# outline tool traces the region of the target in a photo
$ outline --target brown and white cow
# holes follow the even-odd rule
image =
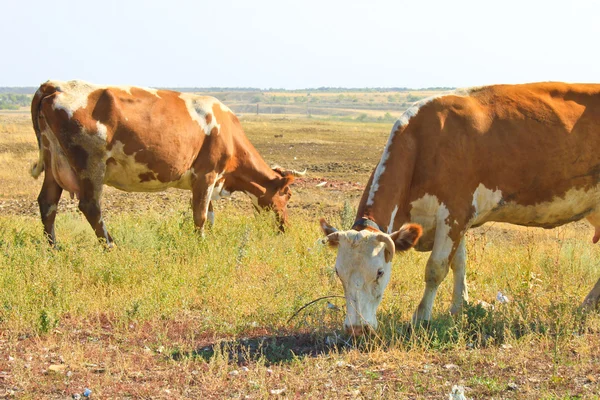
[[[49,80],[39,88],[32,101],[32,119],[40,150],[40,157],[30,173],[36,178],[45,170],[45,178],[38,199],[44,230],[51,244],[55,243],[54,223],[59,199],[64,189],[79,199],[79,208],[92,226],[97,236],[110,246],[113,242],[103,222],[100,203],[104,183],[125,191],[145,192],[162,191],[170,187],[191,190],[194,223],[201,232],[208,216],[210,223],[213,219],[211,200],[239,191],[247,192],[257,207],[272,209],[277,213],[282,231],[287,219],[286,207],[291,195],[289,186],[295,178],[293,173],[269,167],[246,137],[239,121],[232,111],[215,98],[171,91],[132,87],[114,87],[100,86],[81,81],[58,82]]]
[[[600,239],[600,99],[600,84],[533,83],[520,85],[496,85],[460,91],[424,100],[407,110],[394,125],[381,158],[370,179],[361,199],[353,230],[339,232],[322,220],[321,225],[331,244],[339,246],[336,268],[345,288],[348,310],[346,328],[358,333],[367,325],[376,326],[375,312],[389,278],[391,257],[396,250],[416,245],[416,250],[432,252],[425,269],[425,292],[412,320],[430,320],[434,298],[439,285],[453,267],[454,287],[451,312],[456,313],[468,298],[465,276],[465,232],[490,220],[528,226],[550,228],[585,218],[595,227],[594,244]],[[600,295],[600,279],[584,301],[584,308],[596,307]],[[422,238],[418,226],[404,224],[411,222],[422,226]]]

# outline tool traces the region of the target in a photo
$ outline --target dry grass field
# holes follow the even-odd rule
[[[247,134],[267,162],[309,171],[293,185],[290,206],[291,227],[285,235],[277,234],[270,214],[254,215],[249,198],[239,194],[216,204],[216,224],[203,239],[194,233],[188,192],[173,190],[161,193],[124,193],[107,187],[103,203],[106,223],[118,246],[109,252],[99,245],[75,202],[64,196],[59,206],[56,231],[59,247],[52,250],[43,238],[36,198],[42,182],[29,177],[29,168],[37,156],[35,137],[27,112],[0,112],[0,398],[34,398],[65,399],[90,389],[94,398],[175,399],[268,398],[447,399],[453,385],[463,385],[467,398],[524,399],[584,399],[600,397],[600,316],[596,313],[581,315],[577,307],[600,276],[600,249],[592,244],[593,229],[583,221],[549,231],[491,223],[468,233],[468,278],[471,302],[456,319],[447,314],[451,291],[451,276],[441,286],[430,326],[413,329],[407,324],[422,294],[424,265],[428,254],[411,251],[394,259],[393,276],[377,315],[381,326],[373,336],[353,341],[341,334],[343,299],[316,302],[291,318],[302,306],[322,296],[342,294],[342,288],[332,269],[336,253],[320,244],[319,218],[323,216],[347,228],[369,175],[378,160],[393,123],[245,114],[241,120]],[[498,291],[510,298],[508,304],[495,301]]]

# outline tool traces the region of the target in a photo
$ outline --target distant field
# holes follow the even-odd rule
[[[452,287],[450,277],[440,288],[430,327],[413,331],[407,323],[423,292],[423,272],[428,253],[410,252],[394,259],[393,275],[378,315],[381,326],[376,336],[353,344],[338,331],[343,320],[342,299],[318,302],[288,320],[300,307],[321,296],[342,294],[342,288],[332,269],[336,253],[321,245],[317,219],[324,215],[341,228],[349,224],[365,184],[382,151],[393,123],[378,117],[388,112],[398,118],[408,93],[389,102],[387,93],[326,93],[316,104],[333,104],[340,98],[339,109],[351,111],[347,118],[326,115],[241,113],[242,126],[266,161],[309,172],[294,184],[290,208],[291,227],[285,235],[276,234],[270,214],[254,215],[250,201],[242,194],[216,204],[216,224],[204,240],[194,233],[188,192],[173,190],[156,194],[124,193],[108,187],[103,202],[108,227],[119,246],[110,252],[98,245],[90,227],[67,195],[60,202],[56,231],[61,247],[52,250],[45,242],[35,200],[42,182],[29,177],[30,164],[37,159],[37,146],[27,111],[0,112],[0,398],[66,398],[89,387],[96,398],[389,398],[447,398],[453,385],[463,385],[469,398],[531,398],[552,399],[597,398],[600,392],[600,320],[599,314],[581,315],[576,308],[600,275],[600,248],[591,244],[593,230],[584,221],[549,231],[491,223],[468,233],[468,278],[471,302],[459,318],[447,316]],[[344,99],[355,95],[367,109],[351,109]],[[499,290],[511,300],[505,305],[495,300]],[[476,305],[480,300],[494,307]]]

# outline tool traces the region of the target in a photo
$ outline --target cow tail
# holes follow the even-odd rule
[[[33,127],[35,132],[38,145],[39,153],[38,159],[32,166],[30,173],[33,178],[37,179],[44,170],[44,166],[43,149],[41,141],[41,131],[39,123],[39,116],[40,118],[42,100],[47,96],[55,92],[58,89],[47,81],[46,83],[42,84],[33,97],[31,105],[31,114]]]

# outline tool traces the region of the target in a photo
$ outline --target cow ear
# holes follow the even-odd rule
[[[417,224],[405,224],[397,231],[392,233],[390,236],[394,243],[396,251],[405,251],[415,246],[422,234],[422,227]]]
[[[340,233],[338,232],[334,232],[327,235],[328,236],[324,239],[324,243],[326,243],[330,246],[333,247],[337,247],[339,244],[339,237]]]
[[[324,218],[321,218],[320,220],[320,224],[321,228],[325,235],[329,235],[332,233],[337,232],[337,229],[332,226],[328,224]]]

